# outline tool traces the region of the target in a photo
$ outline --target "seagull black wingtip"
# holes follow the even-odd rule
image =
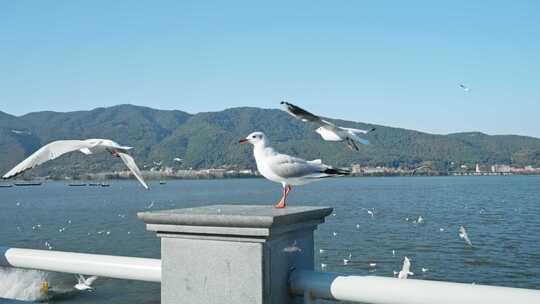
[[[351,171],[347,169],[341,168],[327,168],[327,169],[322,172],[324,173],[334,175],[350,175],[351,173]]]

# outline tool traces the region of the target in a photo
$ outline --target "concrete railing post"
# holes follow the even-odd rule
[[[139,213],[138,215],[147,225],[147,229],[156,232],[161,239],[162,279],[161,288],[161,304],[184,303],[198,304],[223,303],[286,304],[294,301],[288,290],[288,277],[292,269],[301,269],[312,270],[314,266],[314,248],[313,233],[319,224],[332,212],[332,208],[291,206],[284,209],[276,209],[271,206],[233,205],[216,205],[204,207]]]

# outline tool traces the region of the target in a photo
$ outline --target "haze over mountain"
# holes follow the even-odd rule
[[[463,164],[512,164],[517,166],[540,165],[540,138],[512,135],[488,135],[477,132],[458,133],[445,135],[436,135],[398,128],[374,125],[366,123],[336,120],[339,125],[358,128],[378,127],[376,131],[367,137],[373,144],[361,147],[361,152],[352,152],[342,144],[325,142],[313,131],[315,126],[298,120],[278,109],[265,109],[245,107],[227,109],[222,111],[191,114],[181,111],[160,110],[130,105],[119,105],[114,107],[63,113],[50,111],[30,113],[19,117],[0,112],[0,169],[3,173],[46,143],[60,139],[108,138],[123,144],[134,147],[133,154],[141,167],[151,167],[153,163],[161,161],[164,166],[179,166],[172,161],[176,156],[183,159],[183,168],[215,168],[225,166],[240,168],[256,168],[250,147],[239,145],[238,140],[253,131],[264,131],[272,142],[273,146],[283,152],[309,159],[321,158],[327,163],[338,166],[348,166],[352,164],[414,167],[424,162],[432,162],[437,170],[448,170]],[[106,154],[102,154],[82,157],[79,153],[71,153],[33,170],[32,174],[40,175],[71,176],[87,172],[100,172],[123,169],[122,163]]]

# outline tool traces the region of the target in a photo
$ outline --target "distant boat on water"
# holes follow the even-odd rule
[[[161,185],[165,185],[167,183],[164,181],[159,181],[160,186]]]
[[[43,184],[40,182],[19,182],[21,183],[17,182],[19,183],[14,183],[15,186],[40,186]]]
[[[111,184],[103,183],[102,182],[101,187],[109,187],[110,185]]]
[[[87,184],[85,183],[72,183],[70,184],[67,185],[73,187],[78,187],[87,186]]]
[[[10,188],[14,186],[10,184],[0,184],[0,188]]]

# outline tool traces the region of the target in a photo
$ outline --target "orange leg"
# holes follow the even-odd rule
[[[110,154],[114,156],[119,157],[118,151],[116,149],[110,150],[106,149],[110,152]]]
[[[288,185],[283,188],[283,194],[281,199],[275,206],[275,208],[285,208],[286,206],[286,201],[289,193],[292,189],[293,188],[289,185]]]

